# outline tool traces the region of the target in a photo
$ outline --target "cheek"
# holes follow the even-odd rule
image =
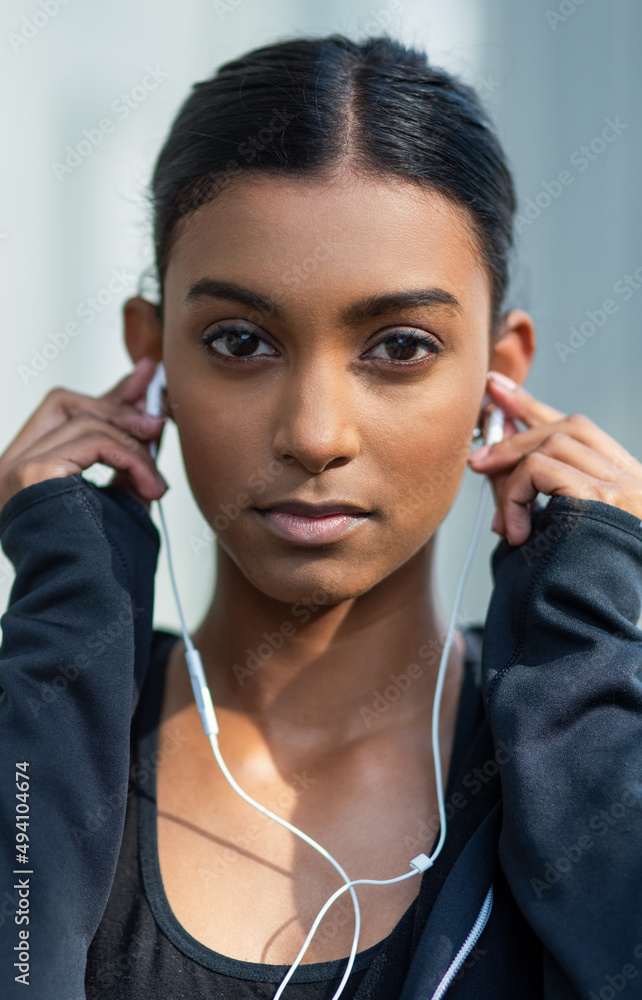
[[[385,514],[395,534],[406,537],[411,544],[419,544],[434,533],[449,511],[455,499],[465,471],[474,426],[465,412],[452,413],[450,419],[437,421],[421,413],[400,424],[397,419],[387,433],[373,440],[371,445],[375,458],[378,482],[385,501]]]
[[[196,501],[204,516],[210,521],[224,505],[234,503],[249,504],[247,494],[257,500],[266,489],[266,484],[285,465],[276,461],[261,433],[262,422],[255,419],[249,408],[231,401],[228,405],[215,407],[184,398],[175,416],[186,474]]]

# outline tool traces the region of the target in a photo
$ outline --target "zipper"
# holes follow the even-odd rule
[[[472,928],[431,997],[431,1000],[441,1000],[452,983],[467,957],[475,946],[485,927],[489,918],[493,903],[493,885],[491,885]]]

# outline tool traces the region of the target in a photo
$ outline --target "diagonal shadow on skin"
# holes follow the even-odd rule
[[[236,851],[240,854],[269,868],[280,874],[291,877],[291,873],[275,864],[260,858],[249,851],[239,847],[231,841],[218,837],[187,821],[179,818],[172,814],[158,810],[156,816],[168,819],[206,838],[211,841],[219,844],[223,847],[232,849]]]

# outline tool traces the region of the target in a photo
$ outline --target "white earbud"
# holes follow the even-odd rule
[[[162,417],[162,391],[166,386],[166,382],[164,366],[161,361],[157,366],[156,370],[146,390],[146,412],[154,416]],[[155,460],[157,452],[157,444],[153,440],[150,444],[150,454]]]
[[[156,416],[162,416],[162,389],[166,387],[166,383],[164,366],[161,361],[157,366],[155,373],[148,386],[146,392],[146,411],[150,414]]]
[[[502,440],[504,432],[505,414],[499,407],[493,406],[488,419],[484,441],[485,444],[492,445]]]

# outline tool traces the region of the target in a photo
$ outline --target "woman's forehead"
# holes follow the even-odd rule
[[[311,292],[318,283],[389,283],[400,278],[414,286],[418,280],[454,284],[463,296],[490,294],[489,283],[465,209],[434,190],[396,177],[381,178],[342,176],[329,180],[262,175],[237,178],[213,199],[180,221],[169,257],[165,283],[166,300],[173,295],[183,298],[193,283],[207,277],[246,281],[249,274],[262,282],[295,285],[297,272]]]

